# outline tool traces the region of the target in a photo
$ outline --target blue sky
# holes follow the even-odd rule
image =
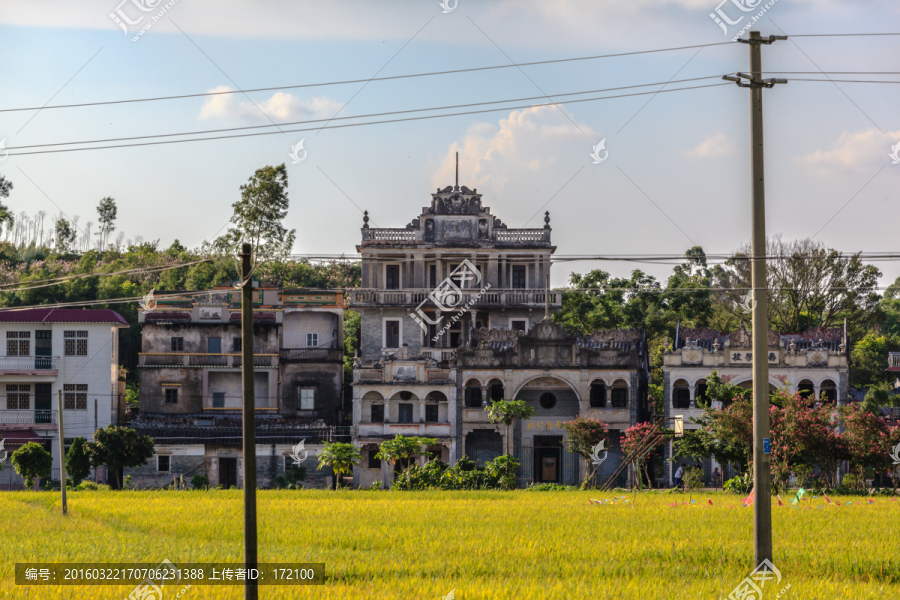
[[[197,246],[226,224],[242,183],[260,166],[288,162],[291,206],[286,225],[297,229],[297,253],[354,253],[364,208],[378,227],[402,227],[419,213],[436,187],[452,184],[453,152],[460,151],[460,182],[484,193],[484,201],[509,227],[541,226],[543,213],[528,221],[547,201],[559,254],[680,253],[696,243],[712,254],[732,251],[750,238],[749,93],[732,85],[647,96],[392,124],[138,148],[7,157],[0,170],[16,186],[6,203],[15,211],[59,213],[38,187],[67,214],[96,222],[95,206],[104,195],[119,202],[118,228],[127,235]],[[690,0],[613,2],[461,1],[446,15],[436,0],[380,2],[210,2],[179,0],[135,43],[110,18],[117,1],[5,1],[0,16],[0,109],[50,105],[331,81],[464,68],[720,42],[730,39],[710,18],[716,1]],[[645,55],[380,82],[299,89],[225,96],[83,108],[0,113],[0,138],[14,146],[268,124],[261,108],[276,122],[330,117],[345,103],[341,116],[600,89],[748,70],[748,46],[732,44]],[[892,251],[900,176],[888,153],[900,139],[897,85],[794,82],[765,92],[767,231],[790,239],[817,234],[825,244],[847,251]],[[775,71],[896,71],[900,37],[796,38],[763,48],[764,69]],[[764,33],[900,32],[900,5],[889,1],[777,0],[754,28]],[[569,272],[598,266],[624,277],[633,266],[624,262],[557,266],[552,284],[563,285]],[[596,166],[588,154],[604,138],[610,157]],[[305,161],[292,165],[288,153],[304,137]],[[879,263],[888,283],[900,274],[900,263]],[[133,19],[142,14],[129,0],[120,8]],[[741,13],[730,0],[720,8],[734,19]],[[669,267],[647,265],[644,270],[665,277]],[[833,76],[837,78],[895,79],[899,76]]]

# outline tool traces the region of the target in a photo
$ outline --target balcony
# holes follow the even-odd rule
[[[170,367],[209,368],[242,368],[242,354],[181,353],[139,353],[139,367],[155,367],[159,368]],[[278,354],[254,354],[254,367],[261,368],[276,368],[278,364]]]
[[[460,307],[473,301],[471,306],[481,308],[518,306],[529,307],[543,307],[547,299],[548,292],[541,289],[491,289],[480,295],[479,290],[469,289],[463,291],[462,300],[454,305]],[[432,289],[418,288],[399,290],[386,290],[370,288],[350,290],[350,306],[417,306],[428,299]],[[549,306],[553,308],[561,308],[561,291],[549,291]]]
[[[0,410],[0,425],[25,425],[56,424],[56,415],[57,411],[53,410]]]
[[[0,358],[0,375],[20,375],[24,374],[57,376],[58,363],[59,357],[41,356],[4,356]]]
[[[343,362],[343,351],[338,348],[296,348],[280,350],[279,355],[279,359],[283,362]]]
[[[888,371],[900,371],[900,352],[890,352],[888,359]]]
[[[360,423],[356,428],[356,433],[361,437],[386,437],[398,435],[411,436],[417,436],[445,438],[453,436],[452,435],[450,422],[433,422],[401,423],[391,422],[389,423]]]

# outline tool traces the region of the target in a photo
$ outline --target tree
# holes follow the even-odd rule
[[[0,202],[0,232],[4,224],[10,229],[14,226],[14,217],[7,207]],[[11,181],[7,180],[4,176],[0,175],[0,198],[9,198],[10,192],[14,187]]]
[[[506,455],[511,456],[510,446],[511,442],[510,428],[516,419],[529,419],[536,411],[522,400],[509,401],[505,400],[497,400],[486,406],[486,413],[491,423],[496,424],[504,424],[506,427]]]
[[[43,448],[40,444],[33,442],[29,442],[21,447],[12,454],[11,461],[17,473],[24,478],[26,488],[33,487],[35,478],[50,479],[53,461],[52,455]]]
[[[580,417],[579,415],[575,420],[562,423],[562,427],[566,432],[566,438],[565,442],[567,450],[584,458],[587,469],[587,473],[582,485],[582,489],[587,489],[588,485],[595,476],[600,465],[593,465],[593,457],[594,449],[601,441],[608,440],[608,426],[597,419]]]
[[[281,222],[287,215],[289,204],[287,189],[288,181],[287,171],[284,163],[276,167],[267,166],[256,171],[246,184],[241,186],[241,199],[233,204],[234,213],[230,222],[235,225],[226,234],[227,243],[233,251],[238,250],[242,243],[250,243],[253,254],[261,259],[282,256],[289,253],[293,246],[296,234],[295,230],[286,230]]]
[[[117,487],[121,488],[122,483],[120,469],[125,468],[132,468],[145,465],[154,453],[155,445],[150,437],[140,435],[132,428],[110,425],[105,429],[97,429],[94,435],[95,441],[86,443],[87,450],[92,466],[96,467],[106,465],[114,475],[117,483]]]
[[[67,219],[60,217],[55,223],[55,243],[57,252],[62,254],[70,252],[77,238],[77,232]]]
[[[626,430],[622,443],[622,448],[626,455],[630,455],[638,449],[640,445],[647,437],[653,426],[651,423],[645,422],[633,426]],[[647,479],[648,487],[652,488],[652,479],[649,470],[649,455],[654,451],[664,446],[666,442],[664,437],[659,437],[656,441],[644,450],[642,454],[636,457],[635,465],[637,485],[640,486],[640,473],[643,471]]]
[[[846,445],[847,457],[850,464],[850,472],[854,474],[858,482],[864,482],[866,469],[871,468],[878,472],[883,472],[892,468],[892,460],[890,456],[891,440],[892,433],[881,418],[865,410],[857,404],[839,407],[845,432],[840,437]]]
[[[872,324],[876,315],[879,298],[875,290],[881,273],[875,266],[863,264],[859,253],[846,255],[810,238],[787,243],[777,236],[767,240],[767,283],[770,290],[768,305],[768,317],[773,330],[782,332],[803,331],[811,327],[832,327],[841,324],[846,316],[851,332],[851,339],[862,337],[860,334]],[[718,285],[735,291],[720,296],[720,300],[735,309],[751,286],[750,279],[751,264],[749,246],[745,245],[736,252],[723,268],[717,271]]]
[[[70,447],[65,458],[67,475],[71,478],[72,485],[76,486],[90,475],[90,458],[87,454],[85,440],[83,437],[76,437]]]
[[[694,431],[685,431],[683,438],[675,441],[673,459],[681,457],[703,458],[713,456],[720,462],[728,462],[749,465],[752,457],[753,438],[752,431],[752,392],[734,384],[724,382],[715,370],[707,379],[707,394],[710,404],[699,418],[691,418],[692,422],[701,426]],[[714,403],[721,402],[722,410],[713,408]]]
[[[875,386],[892,382],[894,378],[894,374],[886,371],[888,364],[889,354],[900,350],[900,336],[892,335],[881,335],[870,333],[858,341],[851,352],[851,384],[857,387]]]
[[[382,443],[376,456],[379,459],[388,461],[395,465],[399,465],[404,472],[409,470],[413,463],[415,457],[424,455],[427,451],[428,447],[437,443],[436,438],[429,438],[410,436],[401,436],[399,435]]]
[[[322,449],[317,455],[318,459],[318,464],[317,469],[320,470],[326,466],[330,466],[334,474],[334,489],[338,489],[338,481],[345,474],[351,472],[353,466],[360,462],[361,456],[358,450],[353,444],[340,442],[330,443],[325,442]]]
[[[103,197],[97,208],[100,226],[100,231],[98,232],[99,248],[101,251],[106,249],[108,238],[110,233],[115,230],[115,223],[117,216],[117,207],[115,201],[112,197]]]

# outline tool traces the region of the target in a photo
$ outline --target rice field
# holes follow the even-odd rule
[[[694,505],[682,494],[644,494],[611,503],[613,495],[594,492],[458,492],[259,491],[259,561],[263,562],[321,562],[326,564],[326,584],[313,587],[260,587],[260,599],[441,599],[455,589],[455,599],[617,598],[622,599],[724,598],[752,571],[752,511],[730,494],[694,497]],[[71,492],[68,517],[62,517],[57,493],[10,492],[0,494],[0,598],[85,599],[125,599],[134,586],[27,587],[14,585],[15,561],[80,562],[239,562],[242,555],[242,499],[240,490],[201,492]],[[775,564],[784,576],[777,589],[766,586],[767,600],[789,584],[781,599],[877,598],[887,600],[900,597],[900,501],[841,497],[842,506],[826,505],[823,498],[804,500],[804,508],[774,506]],[[243,598],[242,587],[195,585],[181,595],[184,600]],[[591,498],[611,501],[601,505],[590,503]]]

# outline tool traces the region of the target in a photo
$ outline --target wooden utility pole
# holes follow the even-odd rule
[[[257,569],[257,534],[255,424],[254,367],[253,305],[252,271],[251,264],[251,244],[243,243],[241,256],[242,262],[242,369],[243,391],[243,485],[244,507],[244,561],[246,569]],[[244,592],[244,600],[258,600],[258,585],[256,580],[248,577],[245,581]]]
[[[768,367],[768,336],[765,211],[763,120],[762,91],[786,80],[780,79],[762,80],[761,44],[770,44],[787,36],[771,36],[764,40],[758,31],[751,31],[749,39],[739,41],[750,45],[750,72],[722,78],[735,82],[741,87],[749,87],[751,91],[752,174],[751,251],[753,398],[753,475],[755,498],[753,503],[754,517],[754,569],[764,560],[773,561],[772,536],[770,434]]]
[[[66,474],[65,453],[64,430],[63,407],[63,393],[61,389],[58,392],[58,430],[59,444],[60,466],[60,478],[62,509],[62,514],[67,515]]]

